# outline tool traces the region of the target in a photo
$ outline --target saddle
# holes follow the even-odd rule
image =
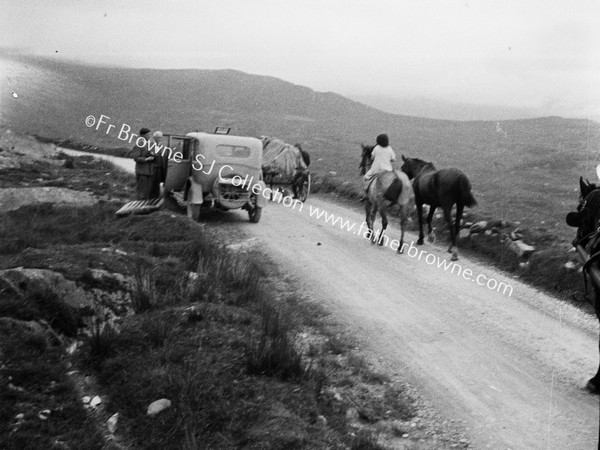
[[[396,202],[402,190],[402,182],[396,173],[392,171],[395,176],[394,180],[385,192],[383,196],[385,199],[392,202]],[[367,180],[368,182],[366,188],[367,193],[373,182],[381,175],[387,171],[383,171],[372,176]]]
[[[388,188],[384,194],[384,198],[392,202],[396,202],[402,190],[402,183],[399,177],[396,175],[392,183]]]

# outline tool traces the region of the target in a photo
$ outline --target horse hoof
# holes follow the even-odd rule
[[[453,254],[451,258],[451,261],[457,261],[459,259],[457,255],[455,254]]]
[[[423,245],[424,243],[424,242],[423,238],[419,238],[417,242],[417,245]]]
[[[600,389],[593,378],[586,383],[585,388],[588,392],[595,395],[599,395],[600,393]]]
[[[433,243],[435,243],[435,235],[428,235],[427,240],[428,238],[428,242]]]

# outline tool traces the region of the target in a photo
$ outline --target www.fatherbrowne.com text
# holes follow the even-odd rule
[[[362,222],[358,227],[356,223],[309,205],[309,216],[333,226],[337,226],[341,229],[360,237],[370,240],[374,238],[377,242],[381,236],[383,244],[395,251],[406,253],[409,257],[424,260],[426,264],[435,265],[440,269],[477,284],[511,297],[513,290],[512,286],[482,274],[474,274],[470,268],[464,268],[455,262],[450,262],[424,250],[419,250],[411,240],[411,244],[401,243],[396,239],[391,239],[385,234],[381,235],[381,230],[369,230],[366,222]],[[299,200],[270,189],[248,177],[243,178],[237,175],[231,179],[233,185],[250,191],[254,194],[272,200],[298,212],[302,212],[305,204]],[[144,137],[132,132],[130,126],[124,123],[120,127],[116,138],[120,140],[143,147],[147,145],[150,151],[178,163],[183,162],[183,154],[152,140],[148,141]],[[102,113],[98,119],[93,115],[87,116],[85,120],[86,126],[105,133],[116,132],[116,125],[109,122],[110,118]],[[196,155],[191,168],[209,175],[215,166],[215,161],[208,165],[205,164],[204,155]],[[227,168],[232,169],[230,166],[224,165],[220,167],[218,175],[223,180],[222,171]]]

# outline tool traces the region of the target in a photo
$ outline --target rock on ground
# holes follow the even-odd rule
[[[57,187],[30,187],[28,188],[8,188],[0,189],[0,210],[7,211],[15,210],[23,206],[45,203],[67,204],[75,206],[89,206],[98,202],[91,193],[83,191],[77,191],[65,188]]]

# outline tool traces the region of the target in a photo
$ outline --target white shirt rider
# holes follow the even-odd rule
[[[365,174],[364,178],[368,180],[380,173],[384,171],[392,171],[393,169],[391,162],[396,161],[396,156],[391,146],[383,147],[379,145],[375,145],[377,146],[373,149],[371,157],[373,161],[371,167],[367,173]]]

